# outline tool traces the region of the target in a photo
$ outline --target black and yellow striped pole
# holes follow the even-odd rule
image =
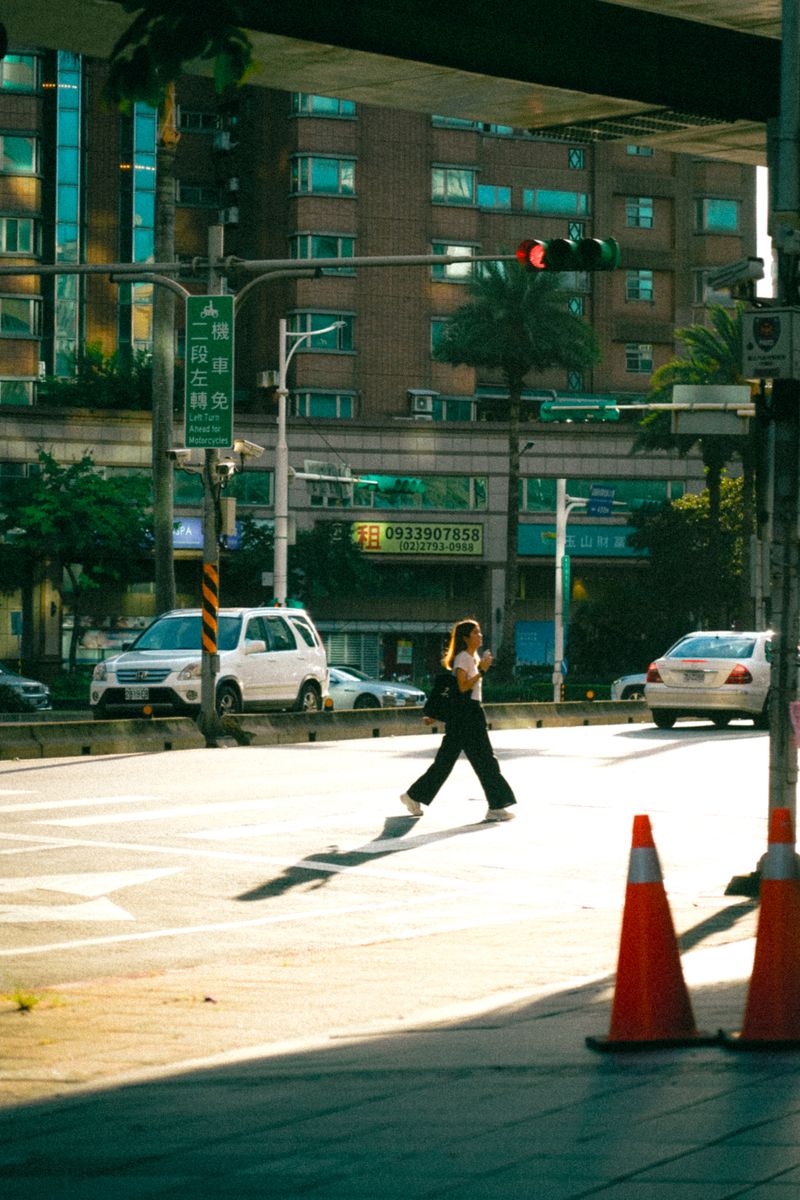
[[[202,598],[202,648],[205,653],[216,656],[218,649],[219,574],[217,566],[214,562],[204,562],[203,567]]]

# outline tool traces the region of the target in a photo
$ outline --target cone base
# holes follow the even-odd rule
[[[692,1035],[631,1040],[589,1036],[585,1037],[585,1043],[588,1048],[601,1052],[638,1052],[654,1050],[718,1045],[722,1035],[702,1032],[698,1032]]]
[[[720,1044],[728,1049],[766,1052],[785,1051],[800,1051],[800,1039],[765,1039],[745,1037],[738,1033],[730,1033],[720,1030],[718,1036]]]

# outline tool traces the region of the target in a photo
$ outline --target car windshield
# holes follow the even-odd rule
[[[668,657],[719,659],[740,659],[753,657],[756,643],[755,638],[730,635],[719,636],[699,635],[685,639],[679,643],[669,652]]]
[[[343,677],[350,680],[367,680],[371,678],[368,674],[355,668],[336,666],[335,670]]]
[[[131,649],[139,651],[201,651],[201,619],[199,615],[188,616],[166,617],[156,621],[136,639]],[[218,650],[223,651],[234,650],[238,643],[241,627],[241,618],[237,616],[221,616],[218,623]]]

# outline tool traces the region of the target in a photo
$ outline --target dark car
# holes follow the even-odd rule
[[[43,683],[23,676],[12,670],[4,664],[0,663],[0,711],[48,710],[52,707],[49,688]],[[11,708],[7,701],[4,704],[2,689],[11,688],[20,702],[15,709]]]

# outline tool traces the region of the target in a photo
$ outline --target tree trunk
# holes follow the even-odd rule
[[[501,642],[495,665],[496,678],[506,681],[511,681],[516,661],[516,640],[515,636],[517,595],[519,587],[518,540],[519,510],[519,476],[520,472],[519,431],[521,404],[521,380],[509,385],[508,472],[505,583],[505,590]]]
[[[173,292],[158,284],[154,288],[153,313],[152,454],[155,581],[156,613],[167,611],[177,606],[173,549],[174,508],[173,497],[173,465],[166,455],[173,442],[174,330],[175,299]],[[172,262],[175,254],[175,151],[178,138],[175,128],[175,84],[169,87],[159,112],[159,131],[157,151],[155,261]]]

